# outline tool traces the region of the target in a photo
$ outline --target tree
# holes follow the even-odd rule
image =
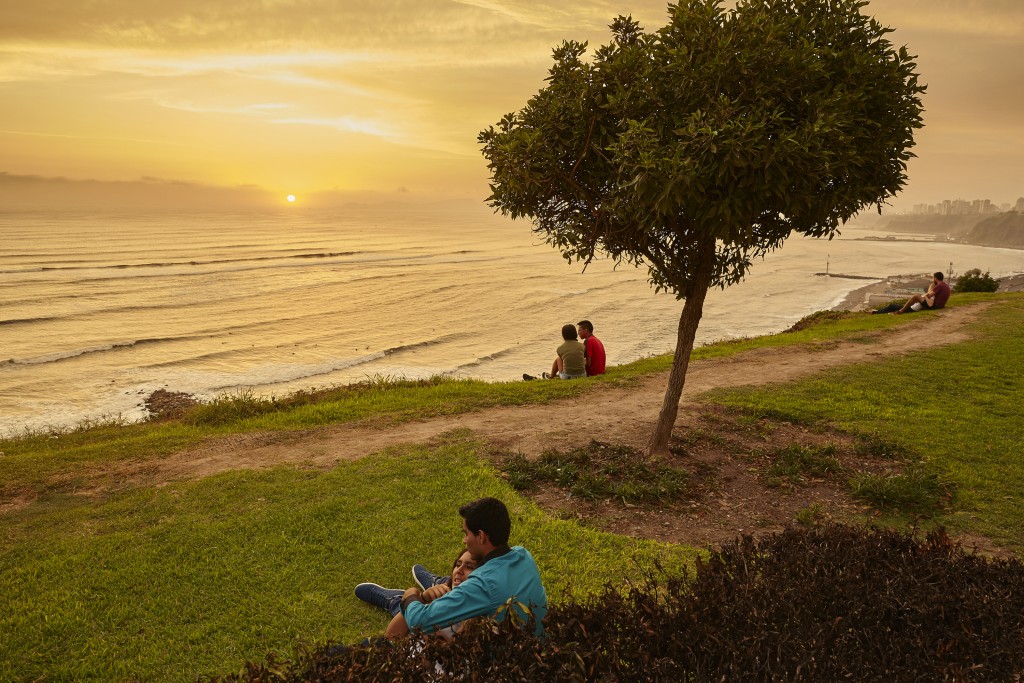
[[[535,231],[570,261],[589,263],[600,251],[618,261],[647,267],[652,285],[684,300],[666,395],[650,445],[651,453],[666,452],[707,290],[740,282],[755,259],[780,246],[791,233],[832,238],[841,223],[869,205],[881,203],[904,186],[914,129],[921,127],[921,92],[912,56],[885,40],[889,30],[859,11],[868,3],[857,0],[740,0],[734,10],[723,10],[720,0],[684,0],[669,7],[669,24],[649,34],[630,18],[619,16],[612,24],[612,40],[586,61],[587,44],[569,41],[556,48],[546,86],[518,112],[508,114],[478,136],[491,173],[490,205],[507,216],[532,219]]]
[[[983,274],[979,269],[970,269],[957,278],[956,284],[952,291],[957,293],[978,292],[985,292],[989,293],[996,292],[999,288],[999,282],[990,276],[989,270]]]

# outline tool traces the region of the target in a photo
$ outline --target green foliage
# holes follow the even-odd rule
[[[569,41],[556,48],[546,85],[520,112],[510,113],[478,136],[492,174],[491,204],[508,216],[532,218],[537,231],[568,260],[591,260],[598,251],[648,268],[653,285],[682,296],[741,280],[753,259],[779,246],[792,232],[815,237],[832,236],[842,221],[896,193],[904,184],[914,129],[921,127],[921,92],[912,57],[886,40],[889,30],[861,12],[864,3],[856,0],[751,0],[726,11],[718,0],[686,0],[669,6],[669,25],[648,34],[633,20],[619,16],[612,24],[613,40],[586,59],[587,44]]]
[[[592,440],[588,446],[565,453],[546,451],[535,462],[517,454],[507,458],[501,468],[515,488],[522,490],[530,489],[539,481],[549,482],[567,490],[575,497],[585,500],[611,498],[630,503],[646,503],[671,502],[685,497],[687,493],[688,473],[647,456],[630,447],[610,445]]]
[[[990,293],[998,291],[999,286],[998,281],[991,277],[987,270],[983,275],[980,269],[970,269],[958,277],[956,284],[952,290],[957,293],[978,292],[986,292]]]
[[[895,508],[904,512],[919,514],[934,514],[951,503],[955,491],[951,484],[943,480],[935,469],[920,463],[912,463],[902,473],[883,475],[861,472],[850,478],[850,486],[853,496],[880,509]]]
[[[905,445],[884,438],[877,434],[859,434],[854,448],[856,453],[874,458],[909,461],[913,455]]]
[[[823,446],[806,446],[798,444],[793,444],[766,454],[773,460],[766,473],[770,477],[783,479],[793,484],[802,484],[805,477],[823,477],[841,472],[843,468],[836,455],[837,449],[834,444],[827,444]]]
[[[184,417],[186,423],[196,425],[223,425],[268,414],[284,409],[285,403],[274,397],[264,398],[256,396],[252,389],[230,394],[222,394],[187,411]],[[300,401],[290,402],[290,405],[302,405]],[[296,397],[303,396],[299,392]]]
[[[795,516],[795,520],[800,524],[807,527],[813,527],[818,525],[826,513],[824,507],[819,503],[812,503],[807,506],[798,510]]]

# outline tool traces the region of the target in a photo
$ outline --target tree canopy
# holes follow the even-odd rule
[[[567,41],[556,49],[546,85],[520,111],[508,114],[478,136],[492,175],[490,205],[507,215],[532,219],[536,231],[568,260],[588,262],[600,253],[647,269],[653,286],[688,300],[681,317],[679,340],[667,404],[676,378],[680,390],[707,288],[739,282],[757,258],[780,246],[791,233],[832,238],[843,222],[870,205],[884,202],[903,187],[915,129],[921,127],[921,87],[912,56],[886,39],[890,30],[860,11],[868,4],[860,0],[741,0],[729,11],[718,0],[685,0],[669,6],[669,25],[649,34],[628,16],[612,22],[612,40],[588,58],[586,43]]]

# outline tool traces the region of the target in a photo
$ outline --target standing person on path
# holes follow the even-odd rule
[[[588,320],[582,320],[577,324],[579,337],[583,340],[585,354],[586,372],[587,376],[592,376],[604,374],[606,367],[606,355],[604,347],[601,341],[593,335],[593,324]]]

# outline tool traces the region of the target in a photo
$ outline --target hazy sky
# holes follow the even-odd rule
[[[0,0],[0,189],[15,187],[33,197],[68,188],[115,194],[198,186],[260,186],[280,202],[289,192],[310,201],[318,191],[400,193],[407,198],[447,196],[484,199],[487,171],[476,142],[477,132],[523,104],[543,84],[552,48],[565,38],[605,43],[608,23],[618,14],[631,14],[651,31],[666,22],[663,1],[549,0],[265,0],[256,3],[209,0]],[[866,10],[897,30],[892,39],[916,54],[925,83],[926,128],[920,132],[909,185],[896,207],[957,197],[1009,202],[1024,194],[1024,8],[1023,0],[873,0]],[[252,187],[230,192],[235,199],[259,195]]]

